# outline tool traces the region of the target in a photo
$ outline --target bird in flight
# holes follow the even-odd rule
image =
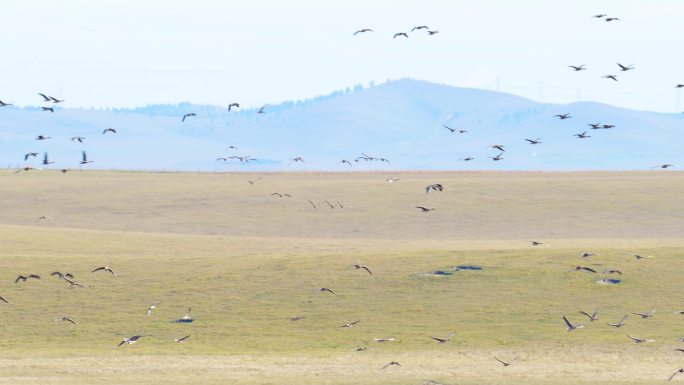
[[[157,308],[158,308],[158,304],[152,304],[147,307],[147,316],[149,316],[151,315],[153,310]]]
[[[350,328],[354,325],[360,322],[360,320],[355,320],[357,321],[350,322],[343,325],[341,325],[341,327],[346,328]]]
[[[499,154],[494,157],[488,157],[494,161],[499,161],[505,159],[502,157],[503,153],[501,153]]]
[[[544,244],[544,243],[537,241],[532,240],[531,242],[530,240],[530,244],[533,246],[540,246]]]
[[[602,76],[602,78],[609,79],[611,79],[617,82],[618,81],[617,79],[617,75],[608,74],[610,75],[606,75]]]
[[[587,136],[587,131],[585,131],[579,134],[575,134],[572,136],[577,136],[575,137],[582,139],[589,138],[592,136],[588,135]]]
[[[560,114],[554,115],[554,117],[558,117],[561,120],[563,120],[571,118],[570,114],[568,113],[563,113],[565,114]]]
[[[38,218],[37,218],[35,222],[41,221],[44,220],[54,220],[54,219],[48,216],[42,215],[44,216],[42,216]]]
[[[446,343],[446,342],[450,341],[450,339],[455,333],[451,332],[453,333],[450,333],[446,336],[442,338],[433,336],[430,336],[430,338],[436,341],[440,344]]]
[[[577,266],[575,267],[568,272],[572,272],[582,270],[593,273],[597,273],[595,272],[597,271],[589,267],[583,266]]]
[[[590,323],[591,322],[598,320],[599,318],[598,316],[599,308],[596,308],[593,313],[590,314],[584,311],[579,311],[579,314],[582,314],[586,316],[590,319]]]
[[[497,149],[498,150],[502,152],[505,152],[504,146],[503,145],[495,144],[494,145],[490,145],[489,148]]]
[[[24,282],[25,282],[29,279],[40,279],[40,276],[39,276],[35,274],[30,274],[25,276],[23,275],[18,275],[14,282],[15,284],[19,282],[19,281]]]
[[[339,164],[348,164],[349,166],[353,166],[351,162],[350,164],[350,161],[346,160],[341,160],[341,161],[337,163]]]
[[[590,126],[591,129],[601,129],[601,123],[597,123],[593,124],[591,123],[587,125]]]
[[[196,115],[197,114],[190,112],[192,113],[186,113],[182,118],[182,122],[183,122],[187,119],[185,118],[191,117],[195,117]]]
[[[427,31],[429,36],[431,36],[439,33],[439,31],[437,30],[429,30]]]
[[[83,143],[83,142],[86,138],[78,136],[76,136],[71,138],[71,141],[78,141],[79,143]]]
[[[42,135],[38,135],[36,138],[36,140],[44,140],[51,139],[51,137]]]
[[[625,325],[625,322],[628,317],[628,315],[626,315],[617,323],[607,323],[608,326],[617,327],[617,328],[621,327]]]
[[[663,164],[661,165],[650,167],[654,169],[656,168],[665,169],[672,167],[677,167],[677,165],[673,164]]]
[[[290,164],[294,162],[296,163],[298,162],[305,163],[304,159],[301,157],[297,157],[290,159],[289,165]]]
[[[567,319],[568,318],[564,316],[562,317],[567,327],[567,331],[571,331],[582,328],[585,326],[578,324],[573,324]]]
[[[65,276],[63,279],[69,283],[68,289],[72,289],[75,287],[88,287],[84,285],[77,282],[72,279],[68,278]]]
[[[54,109],[51,107],[41,107],[42,111],[50,111],[48,112],[54,113]]]
[[[265,109],[267,105],[263,105],[258,111],[258,112],[256,113],[261,114],[265,113]]]
[[[632,313],[632,314],[640,316],[643,319],[652,318],[657,310],[653,309],[652,310],[646,313]]]
[[[365,265],[359,264],[355,264],[350,266],[349,267],[349,268],[353,267],[358,270],[361,269],[362,269],[368,272],[369,275],[373,275],[372,271]]]
[[[118,277],[116,273],[110,268],[106,266],[102,266],[97,268],[90,272],[93,273],[99,271],[106,271],[110,273],[115,277]]]
[[[590,252],[584,252],[580,254],[580,257],[585,258],[593,256],[597,256],[601,254]]]
[[[272,196],[279,196],[281,198],[288,197],[286,198],[291,198],[291,195],[286,193],[281,193],[275,192],[270,195]]]
[[[620,20],[619,18],[615,17],[608,17],[610,18],[605,18],[605,21],[608,22],[616,21]]]
[[[619,63],[615,63],[619,66],[620,70],[620,71],[625,72],[631,70],[633,70],[635,67],[632,65],[628,65],[626,66]]]
[[[225,149],[228,150],[235,150],[237,151],[238,149],[239,148],[233,145],[229,146]]]
[[[72,279],[74,278],[72,274],[70,273],[62,273],[57,271],[50,274],[52,276],[56,276],[60,279],[68,278]]]
[[[458,159],[461,161],[470,161],[476,159],[473,157],[469,156],[464,158]]]
[[[38,153],[36,152],[32,152],[25,154],[24,159],[26,161],[27,161],[29,157],[37,157]]]
[[[229,112],[230,112],[233,107],[240,108],[240,104],[236,102],[232,102],[234,103],[229,104],[228,108]]]
[[[117,130],[112,128],[108,128],[104,130],[103,131],[103,135],[107,133],[108,132],[110,132],[116,134],[117,132]]]
[[[684,373],[684,368],[680,368],[671,375],[668,379],[668,381],[671,381],[677,374],[681,374]]]
[[[615,274],[622,275],[621,271],[616,269],[607,269],[603,271],[603,274]]]
[[[82,160],[80,162],[81,165],[88,164],[88,163],[92,163],[94,161],[87,159],[87,155],[85,151],[82,151]]]
[[[6,303],[9,303],[4,297],[0,296],[0,300]]]
[[[431,190],[436,191],[443,191],[444,188],[442,184],[436,183],[438,184],[433,184],[426,186],[425,191],[429,194]]]
[[[525,139],[525,141],[526,141],[533,145],[539,144],[543,143],[540,140],[540,138],[538,138],[533,140],[531,139]]]
[[[385,180],[386,182],[391,183],[401,180],[398,178],[391,177],[393,178],[389,178]]]
[[[684,84],[678,84],[674,87],[677,88],[684,88]]]
[[[414,208],[417,208],[421,210],[421,212],[427,212],[435,210],[435,208],[428,208],[421,206],[417,206]]]
[[[78,325],[72,318],[67,316],[65,316],[55,319],[55,321],[64,321],[69,322],[75,325]]]
[[[586,70],[586,68],[584,64],[583,64],[579,66],[575,66],[571,65],[567,67],[569,67],[573,69],[573,70],[577,72],[577,71],[581,71]]]
[[[50,97],[42,93],[38,93],[38,95],[40,95],[44,100],[42,101],[46,102],[50,102],[52,101]]]
[[[644,259],[651,258],[651,256],[635,254],[632,255],[638,260]]]
[[[507,367],[511,365],[511,364],[512,363],[503,361],[495,356],[494,355],[494,359],[500,363],[505,367]]]
[[[636,343],[638,344],[639,343],[649,342],[653,342],[656,340],[651,339],[647,339],[634,337],[628,334],[626,335]]]
[[[318,289],[320,290],[318,291],[323,292],[328,292],[334,295],[337,295],[336,292],[331,289],[324,287]]]
[[[181,338],[175,339],[173,340],[177,343],[182,343],[190,337],[190,335],[188,335],[186,336]]]
[[[417,26],[411,29],[411,32],[416,31],[414,30],[429,29],[429,27],[424,25],[419,25],[421,26]]]
[[[592,16],[592,18],[602,18],[607,16],[607,14],[599,14]]]
[[[407,38],[409,37],[407,33],[403,32],[398,32],[400,33],[397,33],[392,37],[395,38],[399,36],[405,36],[403,37]]]
[[[391,361],[382,367],[381,370],[383,370],[391,366],[397,366],[401,367],[402,366],[399,362],[395,361]]]
[[[0,100],[0,107],[11,106],[12,106],[12,104],[3,102],[4,101]]]
[[[44,156],[42,162],[43,165],[47,165],[55,163],[50,161],[49,161],[48,157],[48,153],[46,152],[45,151]]]
[[[373,32],[375,32],[371,29],[367,28],[363,28],[363,29],[358,30],[352,35],[356,35],[360,33]]]
[[[61,103],[65,101],[66,100],[61,100],[51,96],[49,96],[51,102],[57,104],[57,103]]]
[[[126,338],[123,339],[117,346],[117,348],[124,344],[128,344],[131,345],[136,343],[138,339],[142,337],[143,336],[138,335],[134,335],[134,336]]]

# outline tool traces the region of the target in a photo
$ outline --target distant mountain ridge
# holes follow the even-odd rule
[[[265,113],[259,114],[256,108],[228,111],[227,106],[196,105],[188,103],[152,105],[133,109],[69,109],[68,102],[56,106],[55,113],[40,111],[39,107],[0,107],[0,160],[7,165],[41,165],[38,160],[22,161],[26,152],[49,152],[55,168],[77,168],[81,149],[95,162],[86,168],[226,171],[452,169],[511,170],[643,169],[663,163],[682,163],[681,145],[684,141],[684,115],[629,110],[589,101],[560,105],[539,103],[507,93],[442,85],[408,78],[366,88],[360,86],[303,101],[291,101],[266,106]],[[250,156],[258,161],[246,163],[232,160],[225,164],[214,159],[231,155]],[[362,153],[389,159],[391,163],[353,160]],[[487,147],[493,144],[505,145],[504,160],[494,162],[491,158],[499,152]],[[589,123],[612,124],[615,128],[604,130],[590,130]],[[443,125],[469,131],[462,134],[449,132]],[[74,136],[86,137],[85,143],[79,144],[68,140]],[[572,135],[588,130],[589,139],[579,139]],[[306,163],[290,164],[290,158],[303,157]],[[568,112],[573,118],[561,120],[553,116]],[[524,138],[541,139],[542,144],[530,145]],[[102,131],[110,126],[119,133],[103,135]],[[53,138],[45,141],[35,141],[39,133]],[[190,112],[197,114],[181,122],[182,115]],[[476,158],[470,162],[458,161],[468,156]],[[343,159],[350,160],[353,166],[338,163]],[[225,149],[230,145],[238,146],[238,151]]]

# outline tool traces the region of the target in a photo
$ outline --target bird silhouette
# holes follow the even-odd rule
[[[602,76],[602,78],[609,79],[611,79],[617,82],[618,81],[617,79],[617,75],[608,74],[610,75],[606,75]]]
[[[78,141],[79,143],[83,143],[83,142],[86,138],[78,136],[76,136],[71,138],[71,141]]]
[[[53,164],[54,162],[49,161],[48,156],[48,152],[44,153],[44,158],[43,156],[42,164],[45,165]]]
[[[577,71],[581,71],[586,70],[586,68],[584,64],[583,64],[579,66],[575,66],[571,65],[567,67],[569,67],[573,69],[573,70],[577,72]]]
[[[233,107],[240,108],[240,104],[236,102],[234,102],[230,104],[229,104],[228,109],[229,113]]]
[[[185,118],[191,117],[195,117],[196,115],[197,114],[190,112],[192,113],[186,113],[182,118],[182,122],[183,122],[187,119]]]
[[[648,312],[644,313],[632,313],[632,314],[640,316],[642,319],[653,318],[654,315],[656,311],[657,310],[653,309]]]
[[[98,267],[91,271],[91,273],[93,273],[99,271],[106,271],[110,273],[115,277],[118,277],[116,273],[110,268],[106,266],[100,266],[102,267]]]
[[[449,333],[447,336],[443,337],[440,337],[430,336],[430,338],[436,341],[440,344],[446,343],[446,342],[450,341],[450,339],[455,333],[451,332],[453,333]]]
[[[402,36],[406,38],[408,38],[409,37],[407,33],[403,32],[399,32],[399,33],[394,34],[393,38],[400,37],[398,36]]]
[[[399,362],[395,361],[391,361],[382,367],[381,370],[383,370],[391,366],[397,366],[401,367],[402,366]]]
[[[505,150],[503,145],[496,144],[488,146],[491,148],[496,149],[503,153]]]
[[[627,315],[625,315],[619,322],[615,323],[609,323],[606,325],[618,328],[623,326],[625,325],[625,321],[627,320],[629,316]]]
[[[598,316],[599,308],[596,308],[593,313],[590,314],[584,311],[579,311],[579,314],[582,314],[588,317],[591,323],[592,322],[598,320],[599,318]]]
[[[319,291],[324,292],[328,292],[334,295],[337,295],[336,292],[331,289],[324,287],[320,288],[319,287]]]
[[[51,107],[41,107],[41,110],[46,112],[48,111],[52,113],[54,113],[54,109]]]
[[[56,319],[54,320],[57,321],[64,321],[69,322],[75,325],[79,325],[70,317],[66,316],[63,316]]]
[[[350,328],[354,325],[360,322],[360,320],[355,320],[357,321],[350,322],[340,326],[340,327],[345,328]]]
[[[81,165],[84,165],[90,163],[94,162],[92,161],[87,159],[87,155],[85,151],[82,151],[82,160],[80,162]]]
[[[543,143],[540,140],[540,138],[538,138],[533,140],[531,139],[523,139],[533,145],[539,144]]]
[[[173,340],[177,343],[182,343],[187,340],[190,336],[191,335],[188,335],[181,338],[175,339]]]
[[[565,114],[560,114],[554,115],[554,117],[558,117],[561,120],[563,120],[571,118],[570,114],[568,113],[563,113]]]
[[[112,128],[108,128],[104,130],[103,131],[103,135],[109,132],[116,134],[117,132],[117,130]]]
[[[625,72],[631,70],[633,70],[635,67],[632,65],[628,65],[626,66],[619,63],[615,63],[619,66],[620,70],[620,71]]]
[[[424,25],[419,25],[421,26],[417,26],[411,29],[411,32],[416,31],[414,30],[429,29],[429,27]]]
[[[567,319],[568,318],[564,316],[562,317],[567,327],[567,331],[571,331],[579,329],[585,327],[582,325],[577,324],[573,324]]]
[[[36,140],[44,140],[51,139],[51,137],[42,135],[38,135],[36,138]]]
[[[373,272],[365,265],[359,264],[355,264],[348,267],[350,268],[354,268],[357,270],[362,269],[366,271],[369,275],[373,275]]]
[[[4,101],[0,100],[0,107],[10,106],[14,105],[13,104],[2,102]]]
[[[433,192],[434,191],[443,191],[444,188],[442,184],[436,183],[437,184],[433,184],[426,186],[425,191],[428,195],[432,189]]]
[[[41,279],[39,275],[34,274],[30,274],[25,276],[23,275],[18,275],[14,282],[15,284],[21,281],[21,282],[25,282],[30,279]]]
[[[29,152],[24,155],[24,160],[27,161],[29,157],[37,157],[38,153],[36,152]]]
[[[585,131],[579,134],[575,134],[572,136],[574,136],[581,139],[589,138],[592,136],[588,135],[587,136],[587,131]]]
[[[353,35],[356,35],[360,33],[373,32],[375,32],[371,29],[367,28],[365,28],[355,31]]]
[[[421,210],[421,212],[427,212],[435,210],[435,208],[428,208],[421,206],[417,206],[414,208],[417,208]]]
[[[671,381],[677,374],[681,374],[684,373],[684,368],[680,368],[671,375],[668,379],[668,381]]]
[[[141,335],[134,335],[134,336],[126,338],[123,339],[117,346],[117,348],[125,344],[127,344],[131,345],[136,343],[138,339],[142,337]]]

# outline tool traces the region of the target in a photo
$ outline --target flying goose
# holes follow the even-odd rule
[[[530,241],[530,243],[532,246],[539,246],[545,244],[539,241],[535,241],[534,240]]]
[[[599,14],[592,16],[592,18],[602,18],[607,16],[607,14]]]
[[[499,154],[494,157],[487,157],[493,160],[494,161],[499,161],[505,159],[502,157],[503,153],[501,153]]]
[[[638,260],[644,259],[651,258],[651,256],[645,255],[633,254],[634,257]]]
[[[237,151],[238,149],[239,148],[233,145],[231,145],[227,147],[226,150],[235,150]]]
[[[601,123],[597,123],[593,124],[591,123],[587,125],[590,126],[591,129],[601,129]]]
[[[383,370],[387,368],[387,367],[394,366],[402,366],[399,362],[395,361],[391,361],[382,367],[381,370]]]
[[[175,339],[173,340],[177,343],[182,343],[191,336],[189,335],[186,336],[181,338]]]
[[[412,28],[410,32],[412,32],[416,30],[425,29],[429,29],[429,27],[424,25],[419,25],[421,26],[417,26],[413,28]]]
[[[348,164],[349,166],[353,166],[351,162],[350,164],[350,161],[346,160],[341,160],[341,161],[337,163],[339,164]]]
[[[312,205],[314,209],[317,209],[317,207],[314,202],[309,199],[308,202]]]
[[[417,206],[414,208],[417,208],[421,210],[421,212],[428,212],[436,209],[434,208],[428,208],[421,206]]]
[[[450,333],[446,336],[442,338],[433,336],[430,336],[430,338],[436,341],[440,344],[446,343],[446,342],[450,341],[450,339],[455,333],[451,332],[453,333]]]
[[[631,70],[635,68],[633,65],[628,65],[626,66],[619,63],[615,63],[620,67],[620,71],[625,72]]]
[[[607,269],[603,271],[603,274],[615,274],[622,275],[621,271],[616,269]]]
[[[44,140],[51,139],[51,137],[42,135],[38,135],[36,138],[36,140]]]
[[[197,114],[190,112],[192,113],[186,113],[182,118],[182,122],[184,122],[186,118],[191,117],[195,117],[196,115]]]
[[[590,252],[584,252],[580,254],[580,257],[585,258],[593,256],[597,256],[601,254]]]
[[[0,300],[6,303],[9,303],[4,297],[0,296]]]
[[[332,209],[336,208],[335,207],[335,206],[330,203],[329,201],[325,200],[323,201]]]
[[[265,109],[267,105],[263,105],[262,108],[261,106],[257,113],[260,114],[261,114],[265,113]]]
[[[611,79],[617,82],[618,81],[617,79],[617,75],[608,74],[610,75],[606,75],[602,76],[602,78],[609,79]]]
[[[37,157],[38,153],[36,152],[28,152],[30,153],[26,153],[24,157],[24,160],[27,161],[29,157]]]
[[[468,156],[467,157],[459,159],[459,161],[470,161],[475,159],[474,157]]]
[[[639,343],[649,342],[653,342],[656,340],[651,339],[637,338],[632,336],[628,334],[626,335],[636,343],[638,344]]]
[[[632,313],[632,314],[640,316],[643,319],[652,318],[657,310],[653,309],[652,310],[646,313]]]
[[[219,161],[221,160],[225,162],[229,161],[228,160],[228,158],[226,157],[219,157],[214,161]]]
[[[2,102],[4,101],[0,100],[0,107],[10,106],[14,105],[13,104]]]
[[[331,289],[323,287],[318,289],[320,290],[318,291],[323,292],[328,292],[334,294],[332,295],[337,295],[336,292]]]
[[[375,32],[371,29],[367,28],[363,28],[363,29],[358,30],[352,35],[356,35],[360,33],[371,32]]]
[[[138,339],[142,337],[141,335],[134,335],[134,336],[126,338],[123,339],[117,346],[117,348],[124,344],[128,344],[131,345],[136,343]]]
[[[302,157],[297,157],[290,159],[289,165],[290,164],[294,162],[296,163],[298,162],[305,163],[305,162]]]
[[[389,178],[385,180],[385,182],[392,183],[396,181],[398,181],[401,179],[397,178],[391,177],[393,178]]]
[[[504,146],[502,145],[496,144],[488,146],[491,148],[496,149],[502,152],[505,152]]]
[[[62,317],[56,319],[53,321],[64,321],[69,322],[75,325],[79,325],[70,317],[66,316],[62,316]]]
[[[294,316],[289,318],[290,320],[290,321],[294,322],[304,319],[304,317],[302,316]]]
[[[582,270],[593,273],[597,273],[595,272],[597,271],[589,267],[583,266],[577,266],[575,267],[568,272],[572,272]]]
[[[652,167],[651,168],[653,169],[658,168],[662,169],[666,169],[672,167],[677,167],[677,165],[673,164],[664,164]]]
[[[429,30],[427,31],[429,36],[431,36],[439,33],[439,30]]]
[[[49,274],[52,276],[56,276],[60,279],[64,279],[65,277],[71,279],[73,279],[74,278],[72,274],[70,273],[62,273],[58,271],[56,271]]]
[[[350,328],[354,325],[360,322],[360,320],[355,320],[357,321],[350,322],[343,325],[340,327],[346,328]]]
[[[291,198],[291,195],[286,193],[281,193],[275,192],[270,195],[272,196],[279,196],[281,198],[285,197],[290,198]]]
[[[388,337],[390,338],[374,338],[374,341],[379,343],[390,342],[394,342],[396,339],[392,337]]]
[[[605,19],[605,22],[609,22],[621,20],[619,18],[615,17],[610,17]]]
[[[61,103],[65,101],[66,100],[61,100],[51,96],[49,96],[51,102],[55,104]]]
[[[66,276],[62,278],[70,285],[66,288],[71,289],[72,289],[75,287],[82,287],[84,288],[88,286],[86,286],[75,281],[75,280],[68,278]]]
[[[41,279],[40,276],[34,274],[30,274],[26,276],[22,275],[17,276],[17,277],[14,282],[15,284],[19,282],[20,281],[25,282],[29,279],[33,278],[34,279]]]
[[[399,36],[405,36],[403,37],[407,38],[409,37],[407,33],[403,32],[399,32],[399,33],[394,34],[393,38],[395,38]]]
[[[426,186],[425,191],[429,194],[431,190],[438,191],[442,192],[444,188],[442,184],[436,183],[437,184],[433,184]]]
[[[46,152],[45,151],[44,156],[42,162],[43,165],[47,165],[55,163],[50,161],[49,161],[48,157],[48,153]]]
[[[570,331],[568,332],[578,329],[582,328],[585,326],[578,324],[573,324],[564,316],[562,317],[567,327],[567,331]]]
[[[625,322],[628,317],[628,315],[626,315],[617,323],[607,323],[608,326],[616,327],[617,328],[621,327],[625,325]]]
[[[530,139],[523,139],[533,145],[539,144],[543,143],[540,140],[540,138],[538,138],[534,140]]]
[[[684,88],[684,84],[678,84],[674,87],[677,88]]]
[[[82,151],[82,160],[80,162],[81,165],[88,164],[88,163],[92,163],[94,161],[87,159],[87,155],[85,151]]]
[[[106,266],[102,266],[97,268],[90,272],[92,273],[103,270],[106,271],[107,271],[113,275],[114,277],[118,277],[116,273],[110,268]]]
[[[191,313],[191,309],[189,306],[186,312],[180,319],[181,320],[186,321],[190,321],[192,320]]]
[[[116,134],[117,132],[117,130],[112,128],[108,128],[104,130],[103,131],[103,135],[107,133],[108,132],[110,132]]]
[[[567,67],[569,67],[573,69],[573,70],[577,72],[577,71],[581,71],[586,70],[586,68],[584,64],[583,64],[579,66],[575,66],[571,65]]]
[[[684,373],[684,368],[681,368],[679,369],[672,374],[668,379],[668,381],[671,381],[677,374]]]
[[[147,307],[147,316],[149,316],[151,315],[153,310],[158,308],[158,304],[152,304]]]
[[[44,220],[55,220],[52,218],[48,216],[44,215],[40,217],[35,220],[35,222],[41,221]]]
[[[40,95],[44,100],[42,101],[47,102],[51,102],[51,101],[50,97],[42,93],[38,93],[38,95]]]
[[[554,115],[554,117],[558,117],[561,120],[563,120],[571,118],[570,114],[568,113],[563,113],[565,114],[560,114]]]
[[[51,107],[41,107],[41,110],[44,111],[48,111],[52,113],[54,113],[54,109]]]
[[[495,356],[494,355],[494,359],[500,363],[505,367],[507,367],[511,365],[510,362],[505,362],[501,360]]]
[[[236,102],[232,102],[234,103],[229,104],[228,108],[229,112],[231,111],[232,107],[240,108],[240,104]]]
[[[357,270],[362,269],[366,271],[369,275],[373,275],[372,271],[365,265],[359,264],[354,264],[348,267],[350,268],[354,267]]]
[[[592,136],[588,135],[587,136],[587,131],[585,131],[579,134],[575,134],[572,136],[577,136],[575,137],[582,139],[589,138]]]
[[[78,141],[79,143],[83,143],[83,142],[86,138],[78,136],[76,136],[71,138],[71,141]]]
[[[590,319],[590,323],[591,322],[598,320],[599,318],[598,316],[599,308],[596,308],[592,314],[590,314],[584,311],[579,311],[579,314],[582,314],[586,316]]]

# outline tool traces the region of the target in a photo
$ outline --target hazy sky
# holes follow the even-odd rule
[[[675,85],[684,82],[684,52],[681,41],[684,30],[684,0],[586,0],[568,1],[532,0],[336,0],[325,1],[251,0],[220,1],[200,0],[98,0],[3,0],[0,6],[1,49],[0,72],[0,100],[21,105],[40,105],[39,91],[66,99],[65,107],[123,107],[186,101],[222,105],[235,101],[251,106],[316,96],[353,85],[407,77],[452,85],[499,90],[546,102],[598,101],[625,107],[666,112],[682,111]],[[430,38],[423,31],[413,32],[408,39],[391,37],[422,23],[440,32]],[[609,23],[590,17],[603,12],[622,20]],[[616,62],[635,65],[635,71],[619,72]],[[575,73],[566,66],[585,64],[589,70]],[[370,27],[377,32],[351,36],[356,29]],[[600,77],[607,74],[619,74],[618,83]]]

